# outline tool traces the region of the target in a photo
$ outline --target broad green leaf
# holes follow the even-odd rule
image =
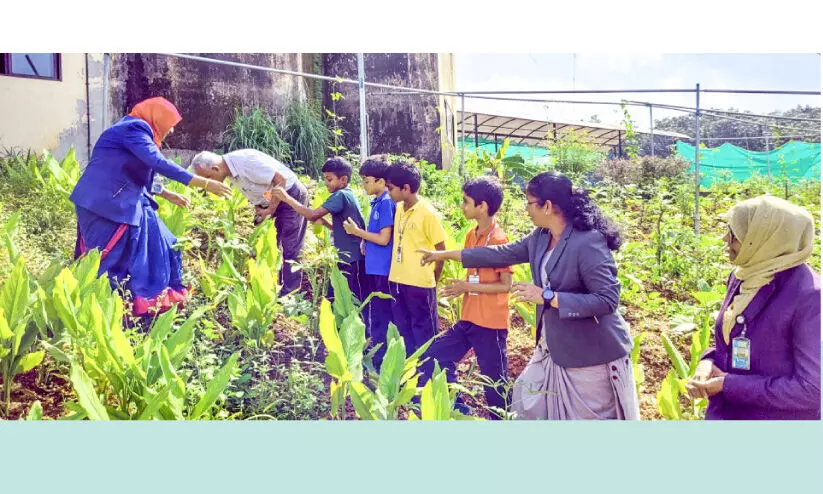
[[[679,351],[665,333],[661,333],[661,337],[663,341],[664,348],[670,359],[680,379],[686,379],[689,377],[688,370],[689,369]]]
[[[451,420],[451,405],[445,371],[435,372],[433,377],[426,383],[422,391],[420,403],[421,405],[421,420]]]
[[[190,352],[192,348],[194,340],[194,330],[197,322],[209,308],[208,306],[203,306],[194,311],[173,335],[166,340],[165,346],[168,350],[171,360],[172,365],[176,368],[182,364],[185,358]]]
[[[391,401],[395,399],[399,393],[405,360],[405,349],[402,340],[392,340],[389,343],[381,365],[378,381],[378,389]]]
[[[29,353],[20,358],[14,371],[13,375],[21,374],[27,372],[41,364],[45,354],[43,350],[35,352]]]
[[[29,421],[42,420],[43,415],[43,411],[41,403],[38,399],[32,405],[27,415],[26,420]]]
[[[334,296],[333,307],[334,313],[338,319],[344,318],[355,311],[354,298],[348,286],[348,282],[338,267],[334,264],[331,270],[330,281],[332,285]]]
[[[26,318],[29,308],[31,295],[30,288],[30,278],[23,260],[19,259],[15,267],[3,285],[2,291],[0,291],[0,307],[4,310],[9,326],[13,328]]]
[[[331,417],[337,417],[340,411],[344,405],[347,394],[348,386],[348,382],[341,382],[333,379],[330,384],[331,408]]]
[[[208,411],[228,385],[232,374],[235,370],[237,361],[239,357],[239,353],[233,353],[223,367],[217,372],[212,380],[209,384],[204,395],[195,406],[193,411],[189,418],[191,420],[198,420],[202,415]]]
[[[375,399],[373,393],[364,385],[360,382],[351,382],[351,400],[357,414],[361,420],[375,420],[377,419],[372,410]]]
[[[404,383],[403,388],[395,399],[394,402],[394,406],[398,407],[404,405],[412,400],[415,395],[417,391],[418,379],[419,379],[417,374],[409,379]]]
[[[6,318],[4,309],[0,306],[0,342],[6,340],[10,340],[14,337],[14,333],[10,329],[8,322]]]
[[[704,291],[702,292],[692,292],[692,294],[699,303],[704,306],[708,306],[714,304],[720,303],[725,298],[725,294],[711,291]]]
[[[152,326],[149,335],[150,347],[152,351],[158,349],[168,336],[172,329],[176,315],[176,308],[173,308],[159,315]]]
[[[130,367],[136,365],[136,362],[133,349],[130,343],[123,332],[120,320],[118,322],[110,326],[111,343],[116,353],[125,364]]]
[[[141,414],[136,418],[139,420],[152,420],[158,412],[160,408],[164,405],[171,391],[172,384],[168,383],[160,387],[160,388],[147,402],[146,406]]]
[[[366,298],[361,305],[357,310],[358,313],[362,312],[362,311],[374,297],[385,299],[394,299],[391,295],[381,292],[371,292]]]
[[[40,342],[45,348],[47,352],[58,362],[65,363],[70,363],[72,359],[70,356],[57,346],[45,341]]]
[[[658,409],[663,416],[669,420],[680,420],[682,416],[679,401],[679,387],[676,376],[672,370],[670,370],[656,395]]]
[[[355,311],[343,320],[340,332],[340,339],[342,343],[348,369],[351,376],[354,381],[362,381],[363,371],[363,352],[366,345],[365,326]]]
[[[90,420],[109,420],[109,417],[103,404],[100,400],[94,388],[92,381],[80,365],[76,363],[72,363],[70,373],[70,379],[78,399],[78,401]]]
[[[15,265],[19,259],[19,251],[15,242],[15,237],[18,231],[21,214],[19,211],[10,216],[6,223],[2,232],[3,241],[8,253],[10,264]]]
[[[335,319],[332,313],[330,304],[326,298],[321,300],[319,319],[319,329],[322,340],[327,350],[326,365],[328,373],[334,377],[341,380],[346,379],[347,373],[347,363],[341,339],[335,327]]]

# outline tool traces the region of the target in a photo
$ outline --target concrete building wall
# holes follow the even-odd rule
[[[440,135],[441,115],[440,97],[434,95],[418,94],[382,94],[386,90],[366,87],[366,106],[370,153],[405,153],[440,165],[444,163],[443,148]],[[440,76],[441,62],[438,54],[426,53],[369,53],[364,56],[365,75],[367,81],[436,91],[441,87]],[[326,108],[343,118],[340,124],[344,131],[344,144],[351,151],[360,152],[360,138],[359,93],[356,85],[326,82],[324,102]],[[325,75],[357,80],[357,61],[354,52],[323,55],[323,68]],[[344,97],[335,101],[330,96],[335,91],[340,92]]]
[[[184,118],[166,142],[168,148],[186,150],[215,149],[219,147],[221,134],[232,121],[236,107],[245,108],[258,105],[271,112],[281,110],[292,97],[305,98],[305,83],[299,77],[153,54],[112,54],[109,82],[110,123],[115,122],[129,111],[138,101],[155,96],[163,96],[176,105]],[[273,68],[302,71],[304,58],[298,53],[276,53],[272,54],[197,54],[205,57]]]
[[[38,154],[46,150],[60,158],[74,145],[79,162],[88,161],[89,143],[89,131],[87,85],[87,54],[61,54],[61,80],[51,80],[5,76],[0,76],[0,148],[15,149],[23,151],[30,149]]]

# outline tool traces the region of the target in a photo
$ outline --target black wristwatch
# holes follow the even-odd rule
[[[552,290],[550,286],[546,286],[542,292],[542,296],[546,305],[550,305],[552,300],[555,296],[555,292]]]

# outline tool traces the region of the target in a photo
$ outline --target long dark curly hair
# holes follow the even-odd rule
[[[584,190],[574,187],[570,179],[560,173],[550,171],[539,174],[531,179],[526,188],[527,193],[540,200],[541,205],[548,201],[557,206],[565,218],[576,230],[598,230],[604,235],[610,250],[615,251],[621,246],[623,239],[615,224],[607,218]]]

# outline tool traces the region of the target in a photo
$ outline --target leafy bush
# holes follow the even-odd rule
[[[579,177],[594,170],[599,162],[605,157],[585,131],[581,132],[572,130],[556,140],[550,140],[548,147],[553,168],[559,172],[571,177]]]
[[[637,160],[619,159],[605,160],[598,164],[594,174],[601,179],[608,179],[618,184],[624,185],[629,184],[646,184],[660,179],[664,177],[672,179],[683,176],[689,167],[689,163],[678,156],[673,156],[664,158],[658,157],[644,156]]]

